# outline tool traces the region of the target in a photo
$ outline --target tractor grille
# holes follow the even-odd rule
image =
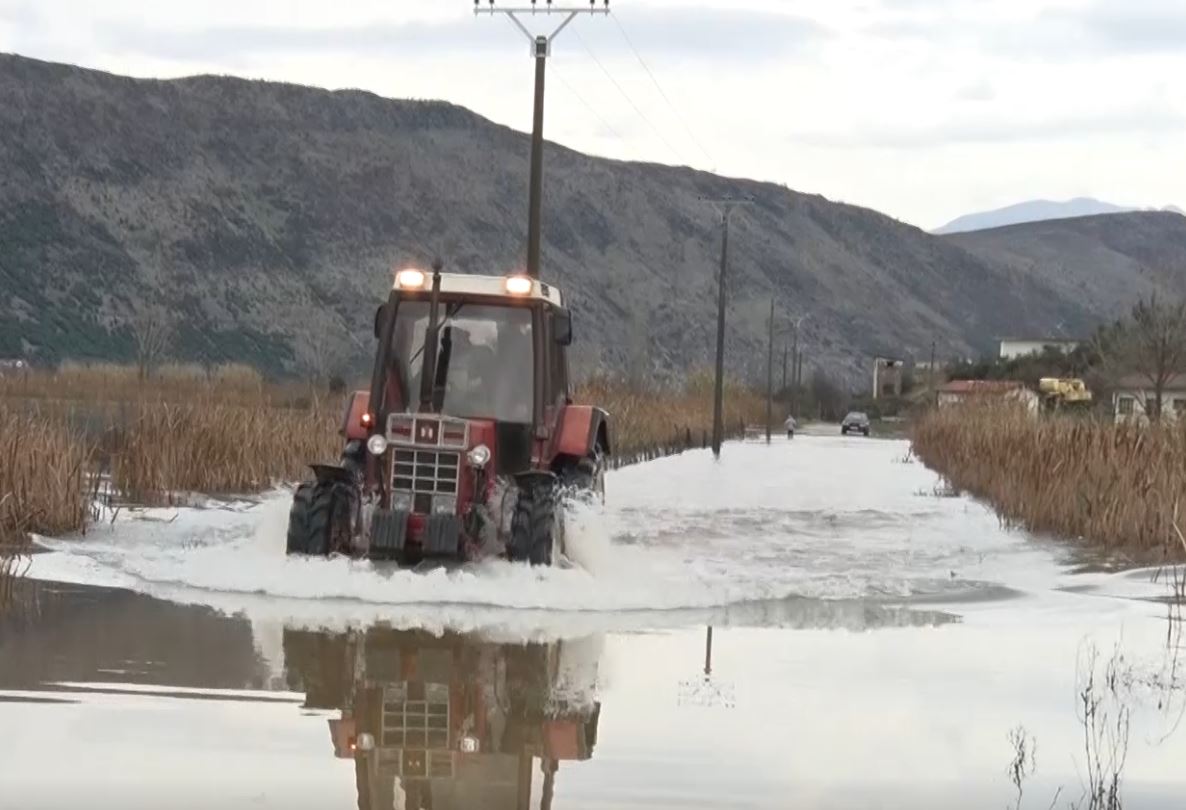
[[[406,777],[452,776],[452,759],[449,740],[449,693],[447,684],[416,684],[400,683],[384,688],[380,747],[387,749],[403,749],[398,764],[399,774]]]
[[[433,450],[424,450],[405,448],[397,448],[393,450],[392,491],[408,492],[418,495],[457,495],[460,469],[460,454],[456,452]]]

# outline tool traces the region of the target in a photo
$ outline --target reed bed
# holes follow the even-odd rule
[[[302,478],[311,462],[335,463],[343,446],[338,431],[343,405],[340,399],[316,400],[308,408],[280,408],[259,404],[250,407],[209,399],[188,404],[140,403],[128,423],[116,429],[111,460],[112,482],[122,497],[141,503],[171,501],[186,493],[229,494],[259,492],[281,481]]]
[[[56,370],[34,370],[0,376],[0,398],[11,400],[104,403],[148,401],[186,402],[196,397],[208,397],[214,392],[222,403],[254,406],[262,403],[281,406],[304,406],[317,393],[311,385],[297,382],[275,383],[265,381],[257,370],[242,364],[224,364],[207,367],[195,364],[170,364],[160,367],[151,378],[141,380],[137,367],[106,363],[85,364],[65,363]]]
[[[946,478],[953,488],[990,502],[1006,523],[1081,541],[1137,560],[1186,559],[1186,428],[1170,425],[1150,426],[1124,425],[1074,418],[1037,418],[1008,407],[970,406],[929,412],[914,424],[912,436],[915,455]]]
[[[713,413],[711,385],[706,388],[697,378],[685,387],[651,391],[639,390],[625,383],[609,380],[594,380],[580,386],[574,397],[578,402],[596,404],[610,413],[610,434],[615,466],[639,462],[705,445],[711,434]],[[731,386],[725,391],[723,421],[728,437],[742,436],[746,424],[765,423],[765,399],[741,386]]]
[[[0,401],[0,612],[10,603],[14,579],[24,569],[30,545],[30,533],[53,535],[80,530],[87,520],[86,476],[91,450],[62,424],[9,410]]]

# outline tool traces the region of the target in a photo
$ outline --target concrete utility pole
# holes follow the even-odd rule
[[[933,339],[931,343],[930,361],[930,365],[928,373],[928,378],[929,398],[933,406],[936,397],[935,392],[935,342]]]
[[[785,397],[787,391],[788,352],[788,344],[784,337],[784,348],[782,356],[781,391]]]
[[[792,362],[793,414],[797,420],[800,416],[800,407],[802,376],[802,357],[800,347],[800,325],[807,315],[802,315],[795,319],[793,323],[794,334],[792,356]]]
[[[730,197],[718,198],[700,197],[700,201],[712,204],[717,210],[722,220],[722,242],[718,283],[718,315],[717,322],[712,445],[714,457],[719,458],[723,439],[723,378],[726,299],[726,283],[728,264],[728,245],[729,223],[732,212],[738,205],[749,204],[750,200]]]
[[[535,83],[532,140],[530,166],[528,236],[526,272],[532,278],[540,278],[541,217],[542,211],[542,179],[543,119],[546,59],[550,55],[552,42],[578,14],[609,14],[609,0],[603,0],[601,8],[597,7],[595,0],[590,0],[588,8],[556,5],[550,0],[542,4],[530,0],[530,6],[498,7],[490,0],[484,8],[479,0],[474,0],[474,14],[504,14],[521,30],[531,43],[531,54],[535,61]],[[517,16],[536,14],[559,14],[564,18],[550,35],[534,35]]]
[[[772,298],[770,304],[770,309],[768,329],[768,364],[767,387],[766,418],[766,443],[771,444],[771,430],[773,395],[774,319],[774,299]]]

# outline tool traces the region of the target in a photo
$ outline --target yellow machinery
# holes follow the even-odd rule
[[[1039,382],[1039,391],[1047,410],[1056,410],[1068,407],[1073,407],[1084,409],[1090,406],[1093,396],[1082,379],[1076,378],[1041,378]]]

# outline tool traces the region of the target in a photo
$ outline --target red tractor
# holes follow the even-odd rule
[[[572,317],[557,288],[521,274],[502,277],[442,273],[437,262],[431,274],[413,268],[398,271],[388,300],[376,311],[374,331],[378,344],[369,391],[356,391],[347,405],[341,429],[346,444],[338,465],[312,465],[316,478],[297,487],[290,513],[286,552],[307,555],[339,554],[393,560],[410,566],[426,560],[465,561],[494,556],[548,566],[563,554],[563,501],[568,497],[604,498],[604,465],[610,450],[607,413],[600,408],[572,404],[566,351],[572,340]]]

